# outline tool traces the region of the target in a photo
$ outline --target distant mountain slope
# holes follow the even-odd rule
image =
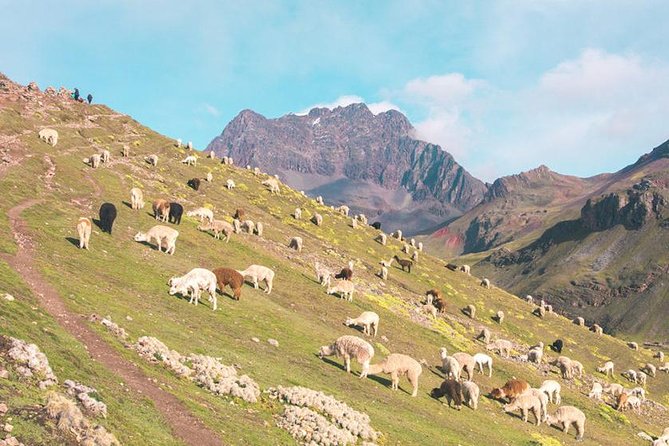
[[[669,323],[665,320],[669,310],[669,255],[666,248],[669,244],[669,143],[665,142],[633,164],[614,174],[595,178],[595,190],[586,195],[571,201],[550,219],[551,225],[516,244],[509,244],[491,252],[478,266],[484,273],[494,278],[496,283],[519,294],[527,293],[545,298],[570,315],[584,314],[609,330],[640,334],[650,338],[656,337],[663,340],[669,338]]]
[[[576,213],[585,197],[605,184],[610,175],[601,175],[586,179],[558,174],[544,165],[535,169],[515,175],[499,178],[489,187],[482,202],[449,224],[430,235],[427,240],[433,251],[447,257],[485,251],[522,238],[546,229],[557,216],[572,208]]]
[[[478,204],[486,190],[485,184],[473,177],[453,159],[451,155],[438,146],[414,139],[412,126],[405,116],[393,110],[375,115],[362,103],[333,109],[317,108],[302,116],[291,114],[275,119],[268,119],[250,110],[244,110],[227,125],[221,134],[210,143],[207,150],[214,150],[219,156],[232,156],[237,164],[256,166],[271,174],[278,173],[285,182],[312,195],[321,195],[331,204],[346,203],[356,211],[366,213],[371,220],[380,220],[389,231],[400,228],[409,233],[425,230],[458,215]]]

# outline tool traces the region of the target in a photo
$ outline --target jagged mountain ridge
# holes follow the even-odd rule
[[[221,156],[231,156],[238,164],[256,166],[267,172],[279,174],[290,185],[314,195],[322,195],[330,204],[346,203],[356,211],[366,213],[371,220],[380,220],[389,231],[400,227],[408,233],[418,232],[455,217],[476,205],[482,198],[487,189],[485,184],[472,176],[440,147],[414,138],[414,130],[407,118],[399,112],[392,110],[374,115],[364,103],[331,109],[315,108],[305,115],[289,114],[276,119],[268,119],[250,110],[241,111],[207,147]]]

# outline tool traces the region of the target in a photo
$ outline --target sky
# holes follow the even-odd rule
[[[107,0],[0,0],[0,25],[5,38],[0,39],[0,71],[19,83],[37,82],[40,86],[78,87],[80,91],[168,136],[192,142],[201,150],[243,109],[251,109],[269,118],[319,107],[365,102],[375,114],[394,108],[408,116],[419,138],[442,146],[473,175],[486,181],[545,165],[560,173],[585,176],[618,170],[669,138],[669,29],[663,19],[669,16],[669,2],[646,0],[335,1]]]

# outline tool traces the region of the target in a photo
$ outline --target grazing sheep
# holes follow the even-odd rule
[[[545,393],[548,397],[550,402],[559,405],[561,402],[561,385],[557,381],[553,380],[545,380],[540,387],[539,390]]]
[[[637,396],[641,401],[645,400],[646,395],[645,394],[645,389],[644,389],[641,387],[635,387],[634,389],[630,390],[630,394],[633,395]]]
[[[248,268],[242,271],[238,271],[243,277],[251,277],[254,288],[258,290],[259,286],[258,281],[264,281],[266,286],[264,291],[266,294],[270,294],[272,290],[273,280],[275,275],[274,271],[267,267],[259,265],[250,265]]]
[[[418,381],[419,377],[422,373],[422,367],[419,362],[409,356],[403,354],[393,353],[388,356],[381,363],[369,365],[368,374],[376,375],[382,373],[391,375],[391,390],[398,390],[399,380],[400,376],[406,375],[411,385],[413,386],[412,397],[417,396],[418,388]]]
[[[564,342],[560,339],[556,339],[550,346],[552,350],[558,353],[561,353],[564,346]]]
[[[469,304],[464,308],[463,312],[472,319],[474,319],[476,315],[476,308],[473,304]]]
[[[289,243],[288,247],[292,249],[294,249],[298,252],[301,252],[302,250],[303,245],[303,241],[301,237],[295,236],[296,237],[292,237]]]
[[[539,389],[534,388],[530,388],[526,394],[528,395],[532,395],[538,398],[540,402],[540,418],[542,422],[546,420],[548,415],[547,409],[548,405],[549,399],[546,393],[545,393]]]
[[[193,178],[187,181],[187,185],[196,191],[198,191],[201,185],[201,180],[198,178]]]
[[[460,363],[452,356],[448,356],[447,349],[442,347],[439,352],[442,360],[442,370],[445,374],[446,378],[451,377],[457,381],[460,381],[461,369]]]
[[[467,265],[465,264],[460,267],[460,271],[468,275],[471,275],[471,269],[470,265]]]
[[[244,220],[241,224],[241,229],[245,231],[249,234],[253,234],[255,227],[255,223],[251,220]]]
[[[216,155],[214,151],[212,150],[211,150],[208,155],[209,158],[213,160],[217,159],[216,158]]]
[[[484,327],[476,338],[476,340],[483,340],[481,341],[485,344],[489,344],[491,338],[491,334],[490,330]]]
[[[585,321],[583,317],[577,317],[574,321],[575,324],[579,326],[585,326]]]
[[[622,372],[621,375],[630,381],[636,383],[638,379],[637,373],[634,369],[629,369],[629,370]]]
[[[423,243],[421,242],[419,242],[417,246],[418,251],[422,252],[423,250]]]
[[[500,310],[500,311],[497,312],[494,318],[495,319],[497,323],[502,324],[505,316],[504,312]]]
[[[476,363],[474,359],[469,353],[459,352],[452,355],[450,355],[457,360],[460,365],[461,371],[467,372],[467,380],[471,381],[474,376],[476,367]],[[446,349],[442,347],[440,350],[440,356],[443,349],[443,354],[446,354]]]
[[[661,372],[669,373],[669,362],[665,362],[664,364],[658,367],[658,371],[663,371]]]
[[[560,369],[563,379],[573,379],[573,369],[572,360],[565,356],[560,356],[550,364],[557,366]]]
[[[525,300],[527,303],[532,304],[533,302],[533,298],[530,294],[526,295]]]
[[[410,250],[410,249],[409,245],[405,243],[403,246],[402,251],[403,253],[407,253],[408,254]]]
[[[602,327],[597,324],[593,324],[591,328],[591,331],[598,335],[602,335],[603,334],[603,330]]]
[[[201,207],[187,212],[186,215],[189,217],[198,217],[200,222],[207,220],[211,223],[214,219],[214,215],[212,209]]]
[[[627,344],[630,349],[638,351],[639,349],[638,343],[634,342],[628,342]]]
[[[339,294],[341,298],[346,299],[350,302],[352,300],[352,296],[355,289],[353,282],[344,280],[338,280],[332,285],[328,286],[326,293],[330,295],[337,293]]]
[[[402,230],[399,229],[395,231],[394,236],[397,239],[401,241],[402,239],[403,241],[403,235]]]
[[[113,224],[117,216],[117,210],[114,204],[110,203],[103,203],[99,210],[99,224],[102,232],[106,232],[112,235],[112,230]]]
[[[172,202],[170,204],[168,216],[168,222],[179,225],[183,214],[183,207],[180,203]]]
[[[446,379],[441,383],[440,387],[432,389],[430,393],[431,397],[437,399],[445,396],[447,400],[449,409],[451,407],[451,403],[454,402],[457,410],[461,410],[463,395],[461,383],[457,380],[451,379]]]
[[[601,367],[597,367],[597,372],[603,373],[608,377],[610,372],[611,377],[613,377],[614,373],[614,363],[611,361],[607,361]]]
[[[296,208],[293,214],[293,216],[296,220],[300,220],[302,217],[302,212],[300,208]]]
[[[363,214],[359,214],[354,217],[361,223],[361,224],[366,225],[368,224],[368,220],[366,216]]]
[[[85,217],[79,218],[76,228],[79,238],[79,249],[89,249],[89,242],[92,229],[92,224],[90,219]]]
[[[546,312],[551,314],[553,313],[553,309],[552,305],[548,304],[547,303],[544,307]]]
[[[347,217],[349,216],[350,209],[349,208],[349,207],[345,205],[342,205],[338,207],[334,210],[336,211]]]
[[[538,343],[540,344],[529,349],[527,357],[529,362],[533,362],[537,364],[541,364],[542,359],[543,355],[543,349],[544,345],[542,342]]]
[[[548,425],[557,425],[562,427],[564,433],[568,433],[569,428],[572,424],[575,425],[576,431],[576,440],[582,440],[584,435],[586,418],[584,413],[576,407],[570,406],[560,406],[553,415],[549,415],[546,421]]]
[[[466,381],[461,384],[462,393],[464,402],[471,408],[475,411],[477,409],[480,390],[477,384],[472,381]]]
[[[201,223],[197,228],[198,230],[203,231],[213,230],[215,239],[220,239],[221,232],[223,233],[225,242],[228,243],[234,230],[233,226],[229,223],[225,221],[221,220],[206,220]]]
[[[142,190],[136,187],[131,189],[131,208],[134,210],[138,210],[143,208],[145,204],[143,198],[143,194]]]
[[[515,378],[506,382],[503,387],[499,387],[494,389],[490,392],[490,396],[495,399],[502,400],[500,399],[506,398],[510,401],[513,401],[521,395],[525,393],[530,389],[530,385],[525,381],[521,379],[515,379]]]
[[[151,155],[150,155],[145,159],[147,163],[155,167],[157,167],[159,158],[158,157],[157,155],[153,154]]]
[[[630,395],[628,396],[626,404],[624,408],[625,409],[629,408],[633,410],[639,410],[641,406],[641,399],[635,395],[630,393]]]
[[[241,224],[240,220],[235,218],[233,221],[233,224],[234,232],[238,234],[239,233],[241,232]]]
[[[486,278],[485,278],[481,281],[480,286],[481,286],[487,289],[490,289],[491,287],[490,280]]]
[[[615,383],[611,383],[613,384],[607,384],[603,389],[604,392],[611,395],[611,396],[616,397],[624,392],[624,389],[622,385]]]
[[[356,359],[358,363],[362,365],[362,370],[359,378],[366,378],[370,366],[370,362],[374,355],[374,348],[367,341],[355,336],[346,335],[340,337],[331,345],[321,347],[319,353],[321,359],[326,356],[336,355],[338,357],[343,357],[345,361],[346,372],[350,374],[350,364],[351,358]]]
[[[419,255],[418,256],[418,251],[414,251],[412,254],[411,259],[413,262],[417,262]]]
[[[235,180],[229,179],[226,182],[226,188],[229,190],[233,189],[237,186],[236,185],[234,181]]]
[[[53,129],[46,128],[39,131],[38,135],[40,139],[48,143],[49,144],[53,147],[58,143],[58,138],[59,136],[57,131]]]
[[[181,148],[182,144],[182,140],[181,139],[177,139],[176,142],[176,146],[177,148]]]
[[[151,243],[152,240],[155,240],[158,251],[160,252],[163,245],[167,246],[165,252],[173,256],[176,248],[176,240],[179,234],[178,230],[162,225],[155,225],[145,233],[139,232],[134,236],[134,240],[138,242],[146,242]]]
[[[189,150],[193,150],[193,145],[192,141],[188,141],[187,145],[187,149]]]
[[[333,273],[323,265],[322,266],[319,262],[315,262],[314,266],[319,283],[323,286],[329,286],[333,275]]]
[[[334,278],[339,279],[345,280],[349,281],[352,280],[353,273],[352,269],[348,267],[345,267],[340,270],[340,272],[335,275]]]
[[[170,209],[170,203],[166,200],[162,199],[158,199],[153,202],[152,207],[155,219],[160,221],[167,222],[169,217]]]
[[[217,287],[222,293],[226,285],[229,286],[233,291],[233,298],[238,301],[240,300],[242,288],[244,281],[244,277],[240,273],[233,269],[227,268],[218,268],[211,271],[215,274],[217,281]]]
[[[426,297],[426,303],[428,304],[432,304],[434,299],[441,299],[442,297],[441,292],[438,290],[434,289],[430,289],[425,293]]]
[[[315,200],[319,205],[324,205],[323,197],[321,196],[317,196]]]
[[[104,149],[100,154],[100,158],[101,162],[106,163],[108,163],[110,160],[111,155],[109,151],[109,150]]]
[[[498,351],[501,357],[505,358],[509,357],[513,346],[511,342],[503,339],[499,339],[485,346],[488,351]]]
[[[124,144],[122,148],[122,157],[126,157],[125,158],[129,157],[130,153],[130,149],[128,145],[126,144]]]
[[[383,265],[380,272],[380,276],[382,280],[387,280],[388,278],[388,268],[384,266]]]
[[[255,228],[255,233],[258,237],[262,237],[263,235],[264,230],[264,226],[262,222],[257,222]]]
[[[89,164],[92,168],[96,169],[100,166],[101,158],[99,154],[94,154],[89,157],[90,158],[86,158],[85,157],[84,162]]]
[[[245,210],[241,208],[237,208],[239,209],[236,209],[235,213],[233,216],[233,218],[241,221],[245,215]]]
[[[280,189],[278,180],[275,178],[269,178],[261,183],[262,185],[267,186],[268,190],[273,194],[280,194]]]
[[[311,222],[315,224],[317,226],[321,226],[323,222],[323,218],[321,214],[315,213],[311,219]]]
[[[530,410],[533,413],[535,418],[535,422],[538,427],[542,420],[542,403],[539,397],[531,393],[527,393],[519,396],[514,400],[504,406],[504,412],[511,412],[520,409],[523,421],[528,423],[528,414]]]
[[[410,260],[404,259],[400,259],[396,254],[393,258],[397,261],[403,271],[408,270],[409,273],[411,273],[411,268],[413,264],[414,263]]]
[[[541,318],[544,318],[546,314],[546,310],[544,306],[538,306],[533,312],[533,314]]]
[[[387,235],[383,233],[379,233],[375,240],[384,246],[387,244]]]
[[[382,225],[381,222],[375,221],[377,222],[372,223],[371,225],[374,229],[381,230]]]
[[[488,366],[488,376],[491,377],[492,375],[493,362],[492,358],[488,355],[483,353],[477,353],[473,356],[474,360],[478,366],[480,373],[484,374],[484,366]]]
[[[656,377],[656,373],[657,371],[656,366],[650,363],[646,363],[640,370],[648,375],[652,377]]]
[[[374,338],[377,334],[380,319],[377,313],[369,311],[365,311],[356,318],[347,318],[344,324],[347,326],[358,325],[363,327],[363,333],[369,336],[373,334]]]
[[[582,363],[576,360],[571,360],[571,365],[573,374],[578,373],[578,378],[582,378],[584,368],[583,367]]]
[[[637,374],[637,383],[643,385],[641,386],[645,386],[647,382],[647,375],[643,371],[639,371]]]
[[[658,359],[660,363],[661,362],[664,362],[665,355],[662,351],[657,351],[653,357]]]
[[[590,391],[588,395],[589,398],[592,398],[596,400],[601,400],[602,396],[603,388],[601,384],[597,382],[594,382]]]
[[[351,221],[351,227],[354,229],[356,229],[358,226],[357,220],[354,218],[352,218]]]
[[[213,303],[213,310],[217,309],[216,287],[217,283],[216,275],[213,272],[203,268],[194,268],[185,275],[180,277],[173,277],[167,282],[170,287],[169,294],[172,295],[178,294],[185,295],[190,295],[190,299],[189,303],[197,305],[203,289],[209,293],[209,301]]]

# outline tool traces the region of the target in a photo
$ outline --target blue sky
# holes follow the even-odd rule
[[[201,149],[242,109],[249,108],[271,118],[316,106],[366,101],[376,113],[392,107],[404,112],[416,127],[418,137],[440,144],[474,175],[487,181],[544,164],[559,172],[584,176],[620,169],[669,137],[669,126],[665,125],[669,109],[669,30],[663,18],[669,17],[669,2],[633,0],[399,1],[225,1],[85,0],[63,1],[0,0],[0,22],[5,38],[0,39],[0,70],[18,82],[74,87],[102,102],[169,136],[193,141]]]

